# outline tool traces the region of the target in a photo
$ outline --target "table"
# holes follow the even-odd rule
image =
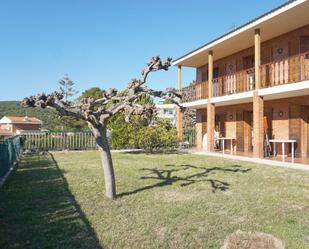
[[[294,161],[294,143],[296,143],[296,140],[284,140],[276,139],[272,139],[270,140],[269,141],[269,142],[274,144],[273,149],[274,147],[274,157],[276,157],[276,143],[282,143],[282,159],[284,162],[285,154],[285,143],[291,143],[291,148],[292,146],[291,153],[292,161]]]
[[[215,140],[222,140],[222,152],[224,155],[225,151],[225,140],[230,140],[231,154],[233,153],[233,140],[235,140],[235,138],[220,137]]]

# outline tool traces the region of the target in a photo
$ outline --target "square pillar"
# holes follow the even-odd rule
[[[260,34],[260,30],[256,28],[254,38],[255,57],[255,89],[260,89],[261,85],[260,71],[261,59],[261,47]]]
[[[183,114],[180,109],[181,108],[177,107],[176,112],[177,117],[176,122],[177,136],[178,140],[182,140],[183,138]],[[182,69],[180,65],[178,67],[178,90],[181,94],[182,92]]]
[[[253,153],[254,157],[261,158],[265,157],[264,156],[264,129],[263,125],[264,117],[264,102],[263,98],[258,95],[258,90],[255,90],[253,94]]]
[[[215,105],[211,103],[210,104],[210,99],[208,99],[207,110],[207,151],[209,152],[213,152],[214,150],[215,143],[214,139],[215,121]]]
[[[208,82],[209,86],[208,91],[208,96],[210,99],[213,95],[213,52],[211,51],[209,51],[208,56]]]
[[[210,152],[214,151],[214,147],[215,143],[214,140],[215,120],[215,108],[214,104],[212,104],[210,100],[213,95],[213,52],[209,50],[208,57],[208,86],[209,84],[208,91],[208,95],[207,114],[207,151]]]

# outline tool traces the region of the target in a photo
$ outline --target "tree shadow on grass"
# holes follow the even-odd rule
[[[0,248],[67,248],[103,248],[100,244],[94,231],[74,197],[70,191],[66,180],[52,155],[47,155],[39,158],[36,156],[29,156],[21,158],[20,164],[19,168],[14,171],[0,192]]]
[[[120,193],[117,197],[121,197],[130,195],[155,188],[168,186],[179,182],[181,187],[185,187],[195,183],[202,182],[208,182],[210,185],[213,193],[220,191],[225,191],[229,189],[230,185],[228,182],[221,181],[216,179],[210,178],[210,174],[222,172],[227,173],[245,173],[251,170],[251,168],[244,169],[239,165],[233,165],[229,167],[201,167],[189,164],[184,164],[178,165],[172,164],[168,164],[164,167],[173,167],[170,169],[146,168],[140,169],[142,171],[146,171],[150,173],[149,175],[140,177],[140,179],[145,180],[151,179],[154,180],[158,180],[158,182],[154,184],[145,186],[128,192]],[[192,173],[185,175],[183,174],[188,170],[195,170],[197,173]]]

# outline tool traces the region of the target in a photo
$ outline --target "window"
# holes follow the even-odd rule
[[[171,109],[164,109],[164,112],[162,113],[170,115],[173,114],[173,110]]]
[[[203,82],[208,80],[208,72],[207,71],[203,71],[202,73],[202,77],[201,78],[202,82]]]
[[[300,52],[303,53],[309,52],[309,36],[304,36],[300,37]]]

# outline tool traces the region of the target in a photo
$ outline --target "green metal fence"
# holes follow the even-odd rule
[[[22,142],[21,137],[17,136],[18,137],[15,137],[3,140],[0,140],[0,182],[10,170],[13,165],[18,159],[19,156],[22,151]]]

